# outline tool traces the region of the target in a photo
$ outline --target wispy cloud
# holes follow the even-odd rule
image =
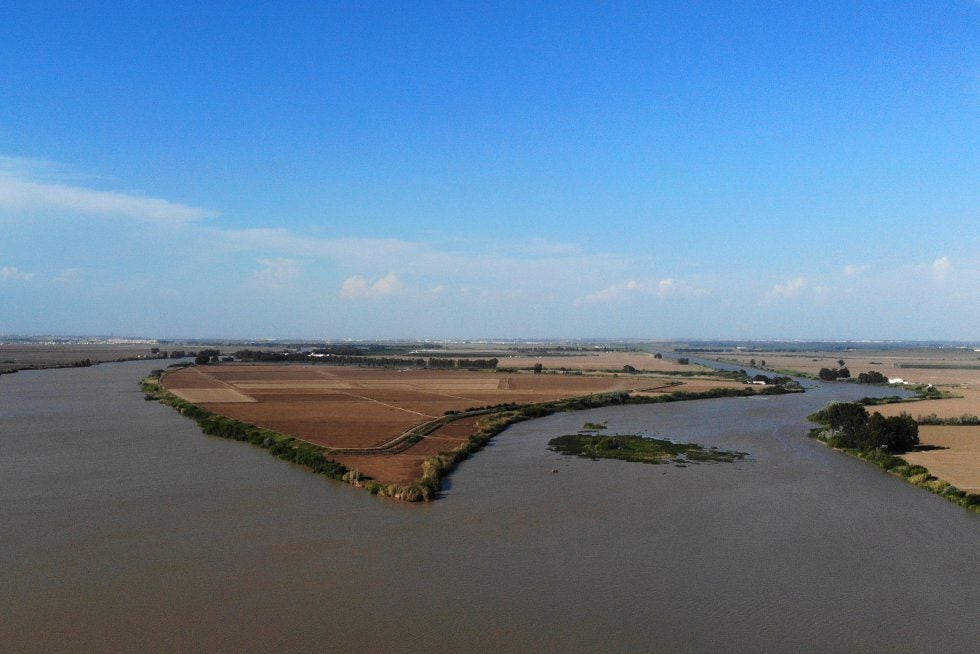
[[[792,279],[782,284],[775,284],[766,294],[766,298],[771,301],[783,299],[794,299],[799,297],[807,285],[807,279],[801,276]]]
[[[601,303],[613,303],[622,302],[638,296],[645,296],[666,297],[674,295],[698,296],[707,295],[708,291],[683,284],[672,278],[631,280],[609,286],[591,294],[577,298],[574,304],[583,305]]]
[[[0,280],[21,281],[29,281],[35,277],[36,274],[20,270],[16,267],[10,266],[5,266],[0,269]]]
[[[341,286],[341,296],[348,299],[369,298],[374,298],[389,295],[400,291],[405,287],[393,271],[373,282],[362,276],[355,276],[345,279]]]
[[[941,284],[945,282],[948,278],[952,269],[952,263],[946,255],[942,257],[938,258],[931,264],[931,270],[933,279],[936,283]]]
[[[114,215],[127,217],[141,221],[180,223],[199,221],[218,214],[214,211],[130,192],[99,190],[51,179],[50,171],[57,169],[57,165],[43,160],[9,157],[0,157],[0,209],[27,211],[51,210],[92,215]]]

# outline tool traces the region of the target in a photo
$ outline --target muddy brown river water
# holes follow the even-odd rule
[[[202,651],[319,652],[353,648],[388,652],[437,651],[718,651],[976,651],[980,638],[980,517],[806,438],[805,416],[831,399],[855,398],[877,389],[825,384],[798,395],[621,407],[558,415],[513,426],[450,476],[443,497],[432,504],[411,505],[373,497],[361,490],[320,478],[245,444],[209,437],[169,407],[143,400],[136,382],[158,362],[135,362],[86,368],[29,372],[0,377],[0,652]],[[607,419],[610,432],[642,433],[751,453],[748,462],[677,467],[565,458],[545,449],[549,438]]]

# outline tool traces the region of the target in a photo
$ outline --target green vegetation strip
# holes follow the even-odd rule
[[[268,450],[273,456],[305,466],[317,474],[323,474],[333,479],[348,481],[352,472],[341,464],[327,459],[325,448],[264,428],[209,412],[188,402],[165,390],[159,383],[159,377],[149,377],[141,383],[146,400],[155,400],[175,408],[179,413],[196,421],[204,433],[211,435],[249,443]]]
[[[552,439],[549,443],[549,449],[567,455],[572,455],[596,460],[602,458],[654,464],[664,464],[671,463],[680,464],[710,462],[732,462],[744,459],[749,454],[741,452],[719,450],[715,448],[706,449],[694,443],[675,443],[668,440],[644,437],[637,435],[619,435],[609,436],[585,434],[571,434]]]
[[[963,414],[957,417],[941,417],[934,413],[924,416],[919,416],[916,421],[921,425],[938,425],[961,426],[976,426],[980,425],[980,416],[969,414]]]

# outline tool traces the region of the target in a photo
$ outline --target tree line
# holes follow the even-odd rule
[[[497,358],[459,359],[437,357],[421,358],[364,356],[349,354],[339,354],[317,350],[309,353],[299,352],[281,352],[259,351],[245,349],[235,352],[235,356],[238,360],[252,362],[322,362],[334,365],[389,368],[394,367],[412,367],[422,369],[495,369],[499,363]]]
[[[811,420],[826,424],[829,429],[820,437],[833,447],[858,449],[862,451],[884,449],[892,453],[906,452],[911,450],[919,443],[918,424],[912,417],[904,413],[899,416],[885,417],[877,411],[869,415],[864,406],[856,403],[833,403],[824,409],[810,416]]]

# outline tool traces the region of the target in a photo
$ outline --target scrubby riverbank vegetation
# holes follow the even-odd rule
[[[267,429],[210,412],[183,400],[164,389],[159,383],[160,375],[165,371],[154,371],[153,375],[143,380],[141,386],[147,400],[155,400],[172,407],[181,414],[194,420],[205,434],[245,442],[266,449],[274,456],[306,467],[318,474],[323,474],[333,479],[343,480],[349,471],[342,465],[326,458],[326,449],[322,447]]]
[[[584,433],[559,436],[551,440],[548,445],[551,450],[567,455],[593,459],[613,459],[654,464],[663,464],[674,463],[682,466],[691,463],[716,462],[732,462],[745,459],[749,454],[741,452],[719,450],[715,448],[704,448],[694,443],[675,443],[669,440],[633,435],[601,435]]]
[[[856,403],[833,403],[808,417],[813,422],[824,425],[810,431],[810,435],[834,448],[875,464],[891,474],[900,477],[917,486],[924,488],[974,512],[980,513],[980,494],[966,492],[931,474],[924,466],[911,464],[896,454],[912,451],[919,442],[917,422],[906,414],[887,418],[876,412],[869,415],[863,405]]]

